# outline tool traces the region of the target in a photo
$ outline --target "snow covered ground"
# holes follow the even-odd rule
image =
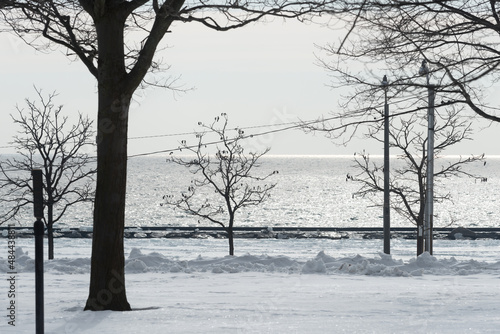
[[[220,239],[126,239],[127,275],[127,294],[134,312],[82,312],[88,290],[90,258],[90,239],[56,239],[55,260],[45,263],[45,333],[342,333],[499,333],[500,324],[500,240],[435,240],[435,257],[425,254],[415,259],[415,240],[392,240],[391,256],[380,254],[382,240],[336,239],[265,240],[239,239],[235,241],[236,257],[227,257],[227,240]],[[0,286],[2,316],[0,333],[34,333],[35,315],[34,298],[33,239],[16,239],[16,327],[8,325],[7,308],[12,298],[8,297],[7,239],[0,237],[0,269],[3,275]]]

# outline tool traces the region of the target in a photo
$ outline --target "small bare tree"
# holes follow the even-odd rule
[[[43,173],[44,185],[44,205],[47,210],[47,216],[44,220],[47,227],[49,244],[48,255],[49,259],[54,259],[53,230],[53,225],[61,219],[70,206],[82,202],[92,201],[94,193],[93,189],[95,169],[94,160],[85,153],[81,152],[84,147],[91,145],[95,135],[91,129],[92,121],[80,114],[77,123],[70,126],[67,117],[61,115],[62,106],[55,107],[53,101],[57,94],[53,93],[44,98],[40,90],[36,90],[40,101],[39,104],[26,98],[27,110],[17,107],[18,117],[12,116],[13,121],[21,128],[12,143],[17,151],[17,156],[0,162],[0,189],[4,194],[0,199],[0,203],[7,210],[0,215],[1,223],[16,218],[24,207],[33,203],[31,177],[30,170],[35,169],[41,169]]]
[[[261,153],[245,152],[241,142],[247,138],[242,130],[236,129],[237,133],[235,137],[228,137],[228,119],[225,113],[221,117],[217,117],[211,125],[199,124],[205,130],[197,135],[198,143],[193,146],[188,145],[185,141],[181,141],[181,150],[192,153],[195,157],[184,158],[172,157],[170,161],[189,169],[191,173],[202,176],[192,180],[187,192],[183,192],[179,198],[170,195],[164,197],[165,203],[182,210],[190,214],[209,221],[220,226],[227,232],[229,243],[229,254],[234,256],[234,238],[233,229],[235,221],[236,212],[242,208],[259,205],[265,201],[270,195],[271,190],[275,187],[275,183],[264,183],[269,177],[277,173],[276,171],[263,176],[256,176],[252,174],[254,168],[259,167],[258,160],[270,150],[268,149]],[[214,156],[208,153],[206,144],[202,141],[207,133],[216,134],[220,140],[216,145],[216,151]],[[218,126],[222,117],[223,125]]]
[[[389,145],[398,152],[398,159],[403,162],[390,171],[389,192],[396,196],[396,200],[391,201],[391,208],[404,218],[421,228],[424,224],[424,213],[426,200],[427,140],[427,120],[417,114],[413,114],[405,117],[391,119],[389,134],[390,140]],[[453,108],[449,108],[446,112],[437,115],[435,127],[435,160],[439,159],[444,150],[464,140],[469,140],[472,132],[470,123],[457,115],[457,111]],[[379,165],[371,160],[368,153],[364,152],[359,155],[355,155],[355,167],[359,172],[349,177],[353,181],[357,182],[362,185],[355,195],[370,199],[378,206],[382,206],[379,199],[370,195],[384,192],[384,182],[383,163]],[[464,169],[465,165],[484,160],[484,155],[476,156],[472,155],[465,158],[460,157],[456,161],[441,165],[441,169],[434,172],[434,184],[438,185],[443,178],[464,176],[478,179],[482,177],[473,174]],[[371,127],[367,137],[383,144],[383,137],[379,135],[383,130],[382,125]],[[442,191],[438,186],[434,196],[434,201],[439,203],[448,200],[452,200],[450,193]],[[423,238],[418,238],[417,243],[417,255],[423,254]]]

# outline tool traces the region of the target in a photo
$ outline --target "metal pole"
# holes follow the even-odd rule
[[[390,170],[389,161],[389,108],[387,96],[387,89],[388,83],[387,78],[384,74],[384,77],[382,83],[384,87],[385,98],[384,109],[384,196],[383,211],[384,243],[384,254],[390,254],[390,199],[389,168]]]
[[[44,226],[43,222],[39,219],[37,219],[34,224],[35,244],[35,299],[36,313],[36,334],[44,334],[44,278],[43,255],[43,246]]]
[[[42,170],[32,170],[33,184],[33,190],[34,216],[37,218],[34,224],[35,246],[35,301],[36,323],[36,334],[44,334],[44,284],[43,261],[43,245],[44,225],[42,221],[43,215],[43,191]]]
[[[426,203],[425,208],[424,229],[425,251],[430,253],[432,256],[433,214],[433,187],[434,165],[434,102],[435,94],[434,87],[429,84],[429,79],[427,79],[428,87],[428,143],[427,166],[426,191]]]

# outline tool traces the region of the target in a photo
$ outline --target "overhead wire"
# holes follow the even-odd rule
[[[269,127],[287,125],[292,125],[287,127],[278,129],[271,130],[259,133],[246,135],[241,138],[243,139],[252,138],[270,134],[289,130],[303,127],[309,125],[321,122],[332,120],[339,116],[337,116],[324,119],[318,119],[310,121],[302,122],[301,121],[284,123],[273,125],[265,125],[246,127],[236,128],[230,130],[244,130],[256,128]],[[128,156],[128,158],[133,158],[142,156],[146,156],[164,153],[169,153],[181,150],[182,148],[179,147],[175,148],[161,150],[143,153],[136,154]],[[214,141],[205,143],[202,145],[207,146],[219,144],[223,142],[222,140],[217,140],[219,141]],[[199,145],[194,145],[182,147],[185,149],[195,148]],[[195,135],[198,133],[196,132],[187,134]],[[236,140],[234,138],[229,140]]]
[[[270,127],[275,127],[289,125],[293,125],[285,128],[277,129],[255,134],[253,134],[243,137],[246,138],[250,138],[264,135],[272,133],[284,131],[303,126],[303,124],[310,124],[310,121],[304,123],[296,122],[291,122],[275,124],[271,124],[251,126],[235,128],[229,130],[245,130]],[[172,137],[186,135],[195,135],[200,132],[184,132],[182,133],[165,134],[157,135],[142,136],[132,137],[127,138],[130,140],[141,139],[145,139],[167,137]],[[133,158],[143,156],[155,155],[156,154],[173,152],[179,150],[178,146],[177,148],[168,149],[157,151],[136,154],[127,156],[127,158]],[[204,143],[205,146],[215,145],[221,143],[221,141],[215,141],[211,142]],[[6,172],[24,171],[25,170],[19,169],[7,169]],[[15,146],[5,146],[0,148],[10,148]],[[95,158],[96,161],[98,157],[90,157],[91,159]],[[193,148],[197,146],[193,146],[191,147],[185,147],[188,148]],[[312,122],[315,123],[319,121],[316,120]]]
[[[323,118],[307,121],[300,121],[275,124],[259,125],[253,126],[233,128],[229,130],[243,130],[274,127],[281,126],[286,126],[286,127],[243,136],[242,139],[253,138],[265,135],[306,127],[315,124],[330,121],[341,118],[341,116],[332,116],[334,117]],[[164,153],[169,153],[181,150],[183,148],[185,149],[196,148],[199,144],[190,146],[172,148],[161,150],[135,154],[126,156],[128,158],[135,158],[137,157],[154,155]],[[196,135],[200,132],[186,132],[182,133],[166,134],[157,135],[130,137],[127,139],[143,139],[178,136],[185,135]],[[382,119],[375,119],[360,121],[354,121],[349,123],[345,123],[333,128],[331,128],[327,131],[336,131],[352,125],[357,125],[361,124],[378,122]],[[206,146],[215,145],[222,143],[222,139],[217,141],[207,142],[202,145]],[[396,115],[402,115],[409,112],[400,112]],[[91,159],[95,159],[97,162],[97,157],[90,157]],[[229,140],[234,140],[237,138],[233,138]]]
[[[242,139],[251,138],[274,133],[285,131],[293,129],[306,127],[310,125],[342,118],[342,116],[335,116],[327,118],[322,118],[305,122],[301,121],[296,122],[282,123],[281,125],[293,124],[292,126],[263,132],[244,136]],[[379,118],[376,117],[368,120],[354,121],[347,123],[328,129],[329,132],[340,130],[352,126],[379,122],[383,120],[383,115]],[[169,153],[185,149],[196,148],[199,144],[195,145],[173,148],[131,155],[127,158],[133,158],[142,156],[146,156],[164,153]],[[414,111],[404,111],[393,114],[391,117],[405,115]],[[206,146],[219,144],[224,141],[220,140],[218,141],[209,142],[202,144]],[[236,128],[239,129],[243,129],[274,126],[272,125],[262,125],[264,126],[259,126],[243,128]],[[189,134],[195,135],[198,132],[194,132]],[[229,140],[234,140],[234,138]]]
[[[130,137],[128,138],[129,140],[142,139],[159,138],[164,137],[169,137],[185,135],[196,135],[198,132],[193,131],[193,132],[176,133],[172,134],[168,134],[150,135],[144,136]],[[240,130],[245,130],[259,128],[270,127],[274,127],[293,124],[297,124],[297,122],[289,122],[287,123],[271,124],[242,127],[234,128]]]

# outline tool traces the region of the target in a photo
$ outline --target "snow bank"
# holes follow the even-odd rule
[[[500,270],[500,262],[491,263],[481,262],[473,260],[461,261],[452,258],[438,259],[426,252],[417,258],[413,258],[406,261],[394,259],[391,255],[381,253],[375,258],[358,255],[351,257],[335,258],[326,254],[323,250],[313,258],[306,260],[298,260],[286,256],[250,255],[207,258],[200,255],[192,260],[179,260],[170,258],[158,252],[143,254],[139,248],[132,248],[126,259],[126,272],[131,274],[151,272],[162,273],[170,272],[187,273],[201,272],[224,273],[256,272],[273,273],[340,275],[358,275],[404,277],[427,275],[468,275],[482,273],[489,273],[498,274]],[[90,271],[90,258],[78,258],[74,259],[62,258],[44,262],[44,269],[48,272],[73,274],[86,273]],[[34,272],[34,259],[20,247],[16,248],[16,265],[19,272]],[[7,272],[7,258],[0,258],[0,270]]]

